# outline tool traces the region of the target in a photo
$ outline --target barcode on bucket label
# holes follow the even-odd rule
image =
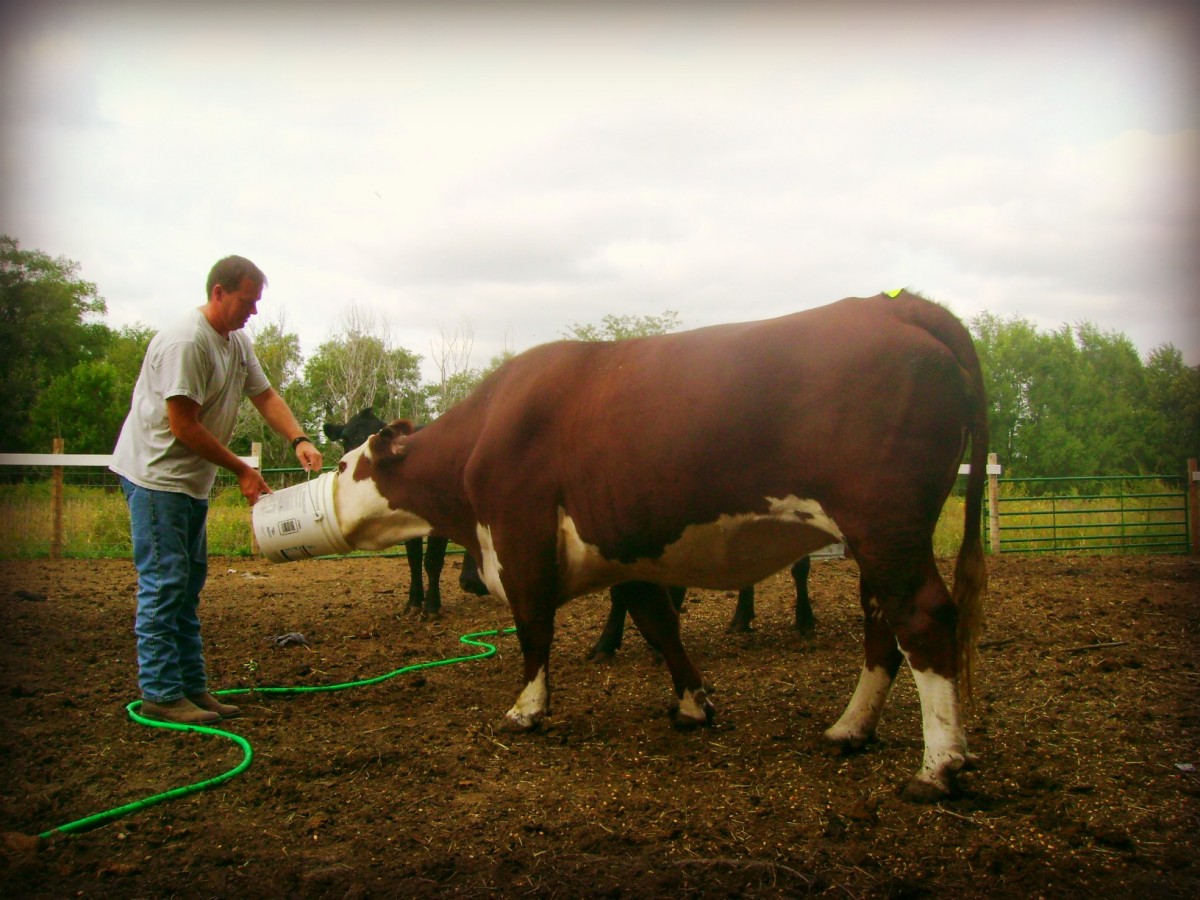
[[[298,519],[290,519],[279,522],[278,527],[279,533],[282,535],[294,534],[301,530],[301,525]]]

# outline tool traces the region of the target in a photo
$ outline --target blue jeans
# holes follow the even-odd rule
[[[208,690],[198,611],[200,595],[207,576],[206,520],[209,503],[181,493],[151,490],[120,478],[130,512],[134,562],[138,574],[137,607],[135,623],[140,687],[143,699],[163,704]]]

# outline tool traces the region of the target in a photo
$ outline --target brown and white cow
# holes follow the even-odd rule
[[[962,719],[985,576],[979,524],[987,447],[986,405],[979,362],[968,332],[952,314],[934,303],[904,292],[843,301],[785,317],[609,343],[559,342],[534,348],[505,363],[465,400],[417,433],[398,420],[341,459],[335,493],[336,514],[351,547],[376,550],[434,531],[467,547],[482,563],[483,579],[494,595],[510,603],[524,659],[524,688],[504,719],[511,730],[532,730],[549,711],[549,656],[557,607],[577,596],[615,584],[640,630],[664,654],[678,702],[674,720],[684,725],[709,723],[713,713],[701,676],[686,654],[666,584],[730,590],[755,583],[824,545],[844,540],[859,563],[866,659],[849,707],[826,733],[827,740],[857,749],[873,739],[890,686],[904,660],[914,673],[922,710],[925,758],[906,791],[913,799],[934,799],[953,791],[955,773],[970,761]],[[971,447],[964,534],[951,595],[936,568],[931,535],[969,443]]]

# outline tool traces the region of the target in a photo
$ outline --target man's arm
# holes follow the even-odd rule
[[[250,398],[252,403],[269,426],[277,433],[290,442],[304,434],[303,430],[285,401],[273,388],[269,388],[261,393]],[[319,471],[323,461],[322,455],[311,441],[304,441],[295,446],[295,454],[302,467],[311,472]]]
[[[170,429],[175,438],[201,457],[228,470],[237,476],[241,492],[252,506],[261,495],[272,492],[259,472],[244,462],[216,438],[199,420],[200,405],[189,398],[182,396],[172,396],[166,402]]]

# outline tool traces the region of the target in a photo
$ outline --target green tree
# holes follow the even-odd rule
[[[1168,345],[1155,351],[1144,365],[1131,341],[1123,334],[1103,331],[1089,322],[1044,333],[1022,318],[1003,320],[985,313],[971,322],[988,389],[992,444],[1009,474],[1025,477],[1171,473],[1179,470],[1187,454],[1195,452],[1200,416],[1199,370],[1186,368],[1178,351]]]
[[[55,437],[63,437],[67,452],[102,454],[111,452],[128,408],[129,395],[124,391],[120,372],[113,364],[104,360],[90,360],[78,364],[68,372],[54,377],[46,388],[41,391],[30,414],[30,421],[27,429],[28,443],[42,452],[49,450]]]
[[[67,372],[53,377],[39,394],[31,410],[26,444],[45,453],[55,437],[63,437],[67,453],[110,453],[129,408],[132,393],[152,331],[143,326],[136,325],[109,334],[104,358],[82,361]]]
[[[1020,429],[1029,422],[1031,379],[1039,353],[1039,340],[1036,328],[1028,321],[1016,318],[1004,320],[989,313],[982,313],[970,322],[983,371],[989,404],[990,449],[997,454],[1006,468],[1020,469],[1025,462]]]
[[[317,439],[320,421],[314,419],[308,406],[307,387],[300,377],[303,361],[298,334],[287,332],[285,320],[281,317],[278,321],[269,322],[252,333],[256,355],[271,385],[288,403],[303,428]],[[231,448],[240,454],[248,454],[255,442],[261,443],[263,450],[262,468],[288,467],[296,464],[292,448],[268,426],[249,401],[245,400],[240,406]]]
[[[123,327],[117,331],[111,333],[104,355],[104,360],[114,366],[118,373],[122,387],[126,394],[125,401],[127,406],[138,377],[147,348],[155,332],[150,328],[139,323]]]
[[[421,384],[420,367],[421,357],[403,348],[393,346],[386,326],[361,310],[351,308],[343,319],[342,329],[334,338],[322,344],[304,366],[305,408],[314,423],[329,420],[343,422],[364,408],[370,407],[383,419],[402,417],[421,422],[429,417],[428,400],[431,389]],[[314,439],[321,432],[314,428]]]
[[[1149,453],[1147,468],[1153,473],[1173,473],[1183,471],[1187,459],[1200,458],[1200,366],[1188,367],[1184,362],[1181,351],[1167,343],[1153,350],[1148,358],[1145,370],[1146,402],[1150,413],[1146,436]]]
[[[39,395],[56,376],[63,376],[81,362],[97,359],[102,354],[111,336],[109,329],[95,318],[106,313],[106,303],[97,293],[96,285],[78,278],[79,264],[62,257],[55,259],[39,251],[22,251],[14,238],[0,234],[0,451],[41,449],[29,444],[30,413]]]
[[[678,311],[666,310],[659,316],[649,315],[642,316],[628,315],[619,316],[610,314],[604,315],[599,325],[575,323],[561,333],[568,339],[588,341],[617,340],[668,333],[681,327],[682,321]]]

